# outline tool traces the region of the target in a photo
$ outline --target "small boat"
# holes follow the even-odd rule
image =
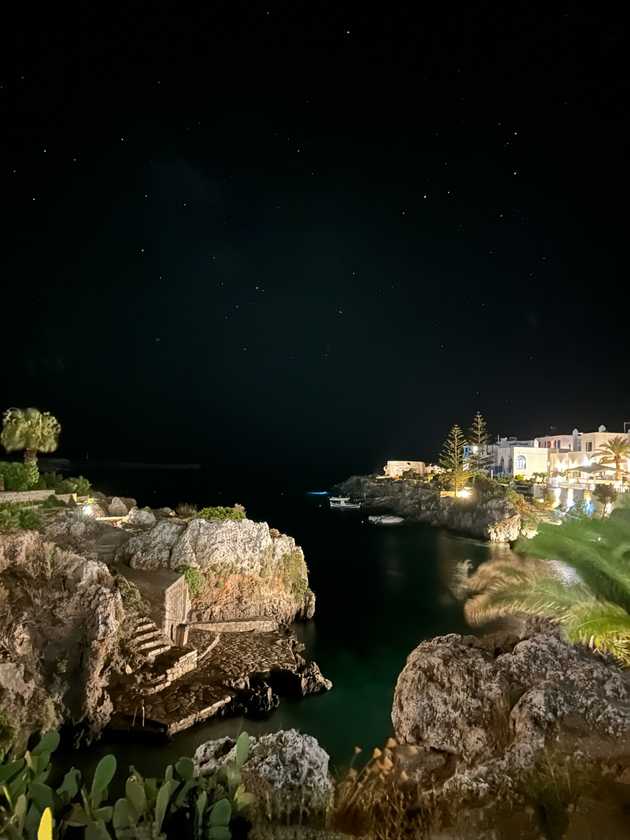
[[[360,503],[350,501],[350,497],[334,497],[332,496],[329,498],[330,508],[341,509],[360,509],[361,506]]]
[[[396,525],[401,524],[404,520],[403,518],[398,516],[392,515],[379,515],[377,516],[369,516],[368,521],[373,524],[380,525]]]

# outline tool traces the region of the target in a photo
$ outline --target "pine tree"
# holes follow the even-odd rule
[[[463,486],[469,475],[469,471],[464,466],[464,448],[466,441],[462,431],[457,423],[451,429],[447,438],[443,445],[440,460],[440,466],[448,473],[453,490],[457,493]]]
[[[481,413],[477,411],[468,434],[468,444],[470,445],[471,451],[467,460],[467,464],[471,472],[487,472],[491,462],[491,457],[488,451],[489,436],[485,420]]]

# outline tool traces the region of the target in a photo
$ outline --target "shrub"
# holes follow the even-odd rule
[[[31,480],[32,476],[31,470],[23,463],[19,462],[0,462],[0,475],[2,476],[5,490],[15,492],[25,491],[31,489],[34,485]]]
[[[91,488],[91,482],[82,476],[65,478],[59,473],[51,472],[40,475],[37,484],[38,489],[49,489],[54,491],[59,494],[75,493],[82,496],[88,495]]]
[[[34,509],[8,503],[0,505],[0,531],[7,532],[18,530],[33,530],[38,529],[41,525],[41,520],[37,512]]]
[[[504,498],[506,495],[506,486],[482,473],[475,473],[471,480],[474,488],[480,496],[486,499],[495,498]]]
[[[244,507],[236,505],[232,507],[220,506],[207,507],[202,508],[195,516],[209,520],[232,520],[239,521],[246,518]]]
[[[41,503],[40,507],[44,509],[56,509],[66,507],[65,502],[58,498],[54,495],[50,496]]]
[[[197,514],[197,506],[191,503],[179,503],[176,507],[176,513],[179,517],[184,518],[190,518]]]
[[[191,598],[194,598],[201,593],[205,585],[205,579],[203,574],[197,567],[183,566],[178,569],[183,574],[187,584]]]

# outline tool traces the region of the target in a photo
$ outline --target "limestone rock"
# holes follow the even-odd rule
[[[449,529],[455,532],[494,542],[511,542],[517,539],[523,526],[520,514],[509,500],[502,498],[491,498],[471,500],[440,496],[439,489],[421,481],[377,479],[366,476],[353,476],[336,488],[339,494],[364,499],[364,507],[377,511],[389,511],[406,518]]]
[[[123,500],[119,497],[113,497],[109,503],[108,508],[108,512],[110,516],[126,516],[129,511],[128,507]]]
[[[162,508],[157,508],[153,510],[153,512],[157,518],[162,518],[175,517],[176,515],[175,511],[169,507],[160,507]]]
[[[185,529],[185,524],[180,520],[163,519],[157,522],[155,526],[149,530],[133,537],[119,549],[115,556],[117,560],[127,561],[132,568],[148,569],[165,568],[171,568],[170,561],[172,549],[178,539]]]
[[[309,822],[319,815],[323,815],[332,801],[334,786],[329,771],[329,756],[312,736],[302,734],[291,728],[256,738],[250,737],[250,747],[249,756],[241,771],[244,784],[257,798],[258,817],[286,823],[302,814],[309,814]],[[203,743],[196,751],[194,758],[197,772],[203,776],[235,760],[235,741],[229,737]]]
[[[314,612],[316,598],[308,588],[308,574],[302,551],[291,537],[279,534],[273,538],[267,524],[244,520],[217,520],[193,519],[186,522],[179,518],[158,519],[154,527],[133,537],[117,553],[116,558],[136,568],[148,569],[163,568],[177,570],[183,567],[197,568],[203,573],[205,585],[193,601],[191,617],[193,621],[205,623],[266,618],[288,623],[298,618],[311,618]]]
[[[125,522],[133,527],[148,528],[156,524],[156,516],[151,510],[141,509],[133,506],[125,518]]]
[[[306,592],[301,613],[298,617],[304,620],[309,620],[314,617],[316,606],[316,594],[309,588]]]
[[[77,552],[86,557],[95,559],[97,542],[112,535],[118,534],[120,530],[108,522],[101,521],[93,516],[84,514],[81,508],[71,510],[59,510],[45,525],[43,532],[46,540],[56,543],[60,547]]]
[[[35,729],[59,725],[62,720],[83,726],[92,734],[101,730],[109,718],[111,706],[107,690],[110,671],[117,661],[119,630],[123,616],[121,600],[107,567],[102,563],[79,556],[43,539],[39,533],[26,531],[0,535],[0,635],[4,643],[0,659],[0,705],[19,731],[25,736]]]
[[[630,765],[630,682],[624,672],[591,652],[570,645],[557,634],[540,633],[524,639],[449,635],[422,642],[410,655],[396,685],[392,715],[395,732],[400,742],[420,746],[423,761],[428,752],[447,758],[445,776],[432,803],[454,812],[464,807],[489,809],[488,824],[495,818],[492,809],[526,795],[534,769],[552,760],[560,765],[579,756],[579,765],[602,777]]]

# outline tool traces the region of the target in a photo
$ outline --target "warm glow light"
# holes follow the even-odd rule
[[[463,488],[459,490],[458,490],[456,496],[462,498],[468,498],[472,495],[472,491],[471,488]]]
[[[477,454],[479,450],[479,449],[478,445],[473,445],[472,448],[472,452],[475,454]]]

